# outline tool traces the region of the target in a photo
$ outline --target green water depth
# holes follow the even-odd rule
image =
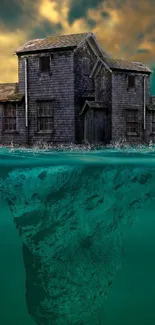
[[[4,325],[129,325],[155,325],[155,188],[155,148],[132,148],[124,150],[109,149],[86,152],[69,152],[21,150],[10,151],[6,148],[0,148],[0,220],[1,224],[0,249],[1,264],[0,273],[0,323]]]

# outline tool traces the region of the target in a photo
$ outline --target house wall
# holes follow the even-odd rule
[[[85,100],[90,98],[82,98],[82,95],[87,91],[95,91],[95,89],[94,80],[87,75],[84,74],[84,69],[83,58],[87,58],[89,60],[90,66],[90,73],[96,61],[96,56],[87,42],[83,42],[74,52],[74,63],[75,85],[75,138],[77,143],[79,143],[83,142],[84,138],[84,116],[79,116],[79,112],[81,111],[82,107],[84,104]]]
[[[62,142],[67,143],[75,141],[75,132],[74,99],[74,88],[73,53],[71,50],[62,51],[37,54],[20,55],[18,58],[19,65],[19,91],[24,94],[24,58],[27,57],[28,61],[28,91],[29,133],[29,143],[30,145],[41,141],[49,143]],[[38,132],[37,125],[37,100],[53,100],[54,110],[54,133],[44,132]],[[50,72],[39,73],[39,57],[42,55],[51,55],[50,66]]]
[[[154,111],[155,110],[148,110],[146,107],[146,129],[145,134],[146,142],[149,143],[150,143],[151,140],[153,144],[154,142],[155,144],[155,133],[153,132],[152,131],[152,126],[153,118],[152,113],[155,114]],[[150,104],[152,100],[152,99],[150,96]]]
[[[143,130],[143,120],[144,122],[143,115],[144,110],[143,89],[143,76],[146,75],[146,105],[148,105],[150,100],[150,78],[148,74],[138,73],[129,73],[135,75],[136,79],[135,80],[135,87],[128,89],[127,86],[127,79],[128,73],[124,72],[113,72],[112,81],[112,141],[117,141],[125,139],[128,142],[141,142],[147,140]],[[126,109],[138,109],[138,136],[133,135],[129,136],[126,133]],[[150,122],[148,120],[147,124]]]
[[[112,75],[110,71],[109,71],[102,65],[100,69],[95,78],[95,100],[103,102],[103,109],[105,112],[104,116],[105,120],[104,122],[105,130],[105,143],[109,143],[111,139],[111,120],[112,100]]]
[[[6,104],[1,103],[0,106],[0,144],[6,145],[10,145],[12,141],[14,143],[12,144],[25,145],[26,145],[26,135],[25,120],[25,116],[24,101],[17,103],[16,118],[16,125],[17,129],[16,132],[12,131],[3,131],[3,109]]]

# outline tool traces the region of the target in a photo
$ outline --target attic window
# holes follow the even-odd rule
[[[39,58],[40,62],[39,60],[40,66],[40,72],[49,72],[50,70],[50,57],[48,56],[42,56]]]
[[[83,67],[83,71],[84,75],[89,75],[90,73],[90,62],[89,58],[85,57],[84,57],[82,61]]]
[[[128,75],[128,88],[134,88],[135,86],[135,76],[133,75]]]

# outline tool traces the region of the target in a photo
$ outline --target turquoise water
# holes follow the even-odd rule
[[[147,148],[111,149],[92,151],[70,151],[66,152],[45,150],[46,151],[0,149],[0,278],[0,324],[5,325],[130,325],[155,325],[155,148]]]

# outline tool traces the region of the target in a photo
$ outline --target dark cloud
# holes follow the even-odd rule
[[[58,32],[61,32],[62,30],[62,25],[60,23],[56,24],[52,24],[52,23],[45,20],[46,21],[41,22],[41,26],[35,29],[34,28],[31,34],[31,38],[33,39],[38,38],[42,38],[54,35]]]
[[[146,29],[146,33],[148,34],[153,32],[154,30],[155,32],[155,22],[153,21],[154,22],[150,23]]]
[[[142,49],[137,49],[136,53],[143,54],[151,52],[150,51],[150,49],[140,48]]]
[[[9,27],[12,26],[17,25],[19,21],[22,14],[22,9],[20,4],[21,3],[15,0],[3,0],[1,1],[0,2],[0,21],[4,23]]]
[[[137,34],[137,40],[139,40],[140,41],[144,39],[145,35],[145,34],[141,32]]]
[[[96,25],[96,21],[92,19],[88,19],[87,22],[91,28],[94,28]]]
[[[69,13],[68,19],[70,24],[72,24],[76,19],[83,18],[87,16],[87,13],[88,9],[96,8],[100,3],[103,3],[103,0],[82,0],[78,1],[72,0],[72,1]]]
[[[0,22],[1,22],[8,28],[13,27],[11,28],[17,27],[22,28],[23,24],[24,23],[31,17],[32,17],[35,12],[36,8],[36,5],[30,0],[25,1],[21,0],[0,0]]]
[[[110,18],[110,14],[108,12],[104,11],[101,13],[101,16],[105,19],[109,19]]]

